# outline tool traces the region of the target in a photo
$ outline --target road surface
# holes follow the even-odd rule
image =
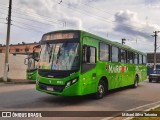
[[[16,110],[19,111],[23,110],[24,111],[28,110],[35,111],[123,111],[131,109],[151,103],[160,101],[160,96],[159,92],[160,88],[160,83],[150,83],[147,81],[143,81],[145,82],[140,83],[137,89],[129,88],[127,88],[110,92],[110,94],[99,100],[92,99],[89,97],[66,97],[50,95],[45,93],[40,92],[35,90],[35,85],[33,84],[25,84],[21,85],[17,84],[11,85],[1,85],[0,88],[0,110],[3,111],[12,111]],[[101,118],[93,118],[96,119],[103,119]]]

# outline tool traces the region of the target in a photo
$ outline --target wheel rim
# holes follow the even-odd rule
[[[135,85],[137,88],[138,84],[138,80],[137,79],[139,78],[136,78],[136,79],[135,83],[136,81]]]
[[[99,95],[102,96],[104,93],[104,87],[101,83],[98,88]]]
[[[137,80],[135,85],[137,88],[138,84],[138,83]]]

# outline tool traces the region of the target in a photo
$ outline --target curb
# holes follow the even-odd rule
[[[31,84],[36,82],[37,81],[28,80],[24,79],[20,80],[21,79],[17,80],[11,79],[13,80],[11,80],[8,82],[0,82],[0,86],[8,84]]]

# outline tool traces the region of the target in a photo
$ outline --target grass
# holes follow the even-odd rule
[[[135,118],[131,119],[132,120],[160,120],[160,117],[133,117]],[[156,107],[158,108],[152,109],[148,112],[150,112],[154,113],[155,112],[156,113],[157,111],[160,115],[160,107]]]

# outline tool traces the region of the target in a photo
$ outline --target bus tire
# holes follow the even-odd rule
[[[104,80],[100,80],[98,86],[97,91],[94,95],[96,99],[100,99],[104,97],[105,96],[107,92],[107,88],[106,84]]]
[[[133,88],[137,88],[138,86],[138,84],[139,80],[137,75],[136,74],[133,86]]]

